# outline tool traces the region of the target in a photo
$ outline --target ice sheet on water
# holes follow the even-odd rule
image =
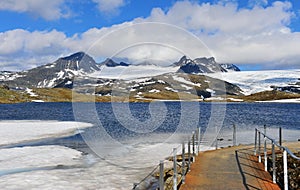
[[[173,155],[172,148],[178,148],[176,153],[181,154],[181,141],[187,141],[190,134],[165,134],[154,134],[138,139],[132,139],[122,142],[124,146],[128,146],[130,151],[122,153],[118,156],[109,157],[103,160],[92,155],[82,156],[78,151],[63,147],[57,146],[27,147],[20,148],[2,149],[0,154],[7,156],[1,157],[0,168],[1,171],[7,171],[14,168],[35,168],[49,166],[65,165],[70,167],[50,169],[35,170],[24,172],[15,173],[0,176],[0,189],[50,189],[61,189],[65,190],[82,189],[98,189],[102,190],[113,189],[131,189],[134,182],[138,182],[148,175],[159,162],[169,156]],[[248,128],[245,130],[243,128],[237,128],[237,144],[249,144],[254,142],[254,128]],[[228,141],[232,138],[232,130],[222,131],[218,137],[225,140],[220,142],[220,146],[225,146],[232,145],[232,141]],[[294,141],[300,136],[300,130],[283,130],[283,139]],[[272,129],[268,128],[267,133],[271,136],[278,137],[278,129]],[[199,148],[202,150],[213,149],[212,145],[204,144]],[[3,128],[7,132],[12,125],[5,125]],[[28,135],[27,139],[36,137],[29,133],[25,133]],[[206,137],[214,138],[216,134],[208,134]],[[28,127],[27,129],[32,132],[36,127]],[[63,122],[55,122],[62,127]],[[38,125],[44,122],[37,122]]]
[[[89,189],[108,190],[127,190],[132,188],[132,182],[135,182],[137,175],[143,176],[145,174],[138,171],[131,170],[127,170],[119,167],[115,167],[107,164],[103,162],[99,162],[98,164],[93,167],[87,168],[79,168],[64,170],[53,170],[35,171],[27,173],[20,173],[7,176],[0,177],[0,189],[26,189],[35,190],[46,189],[53,190],[51,189],[60,190],[84,190]]]
[[[92,127],[92,124],[86,123],[73,122],[69,121],[68,122],[54,121],[0,121],[0,145],[4,145],[20,143],[22,142],[42,139],[56,137],[66,136],[74,133],[78,129],[83,129],[88,127]]]
[[[22,147],[10,148],[0,149],[1,160],[0,165],[0,174],[5,176],[5,172],[9,173],[9,171],[25,169],[44,167],[55,167],[60,165],[67,166],[79,165],[81,162],[80,158],[82,157],[82,153],[76,150],[61,146],[57,146],[51,145],[53,146],[44,146],[26,147]]]
[[[103,168],[108,170],[106,172],[101,171],[105,163],[99,167],[88,167],[94,164],[97,158],[92,155],[87,155],[83,156],[82,153],[76,150],[60,146],[40,146],[38,147],[28,147],[4,149],[0,149],[1,158],[0,167],[0,189],[4,190],[9,189],[62,189],[66,190],[70,189],[99,189],[102,182],[106,188],[109,188],[109,184],[105,184],[105,180],[102,179],[104,174],[106,179],[111,179],[108,174],[109,167]]]
[[[30,168],[61,165],[70,166],[71,168],[44,170],[43,169],[17,173],[13,173],[8,175],[4,175],[0,177],[0,189],[16,189],[20,188],[25,189],[62,189],[66,190],[70,189],[132,189],[132,182],[138,182],[152,170],[154,166],[158,164],[159,160],[165,156],[160,157],[156,154],[158,149],[162,152],[167,152],[166,157],[174,146],[179,146],[176,144],[168,144],[158,147],[153,143],[148,141],[144,144],[137,144],[135,153],[129,154],[125,154],[119,157],[115,157],[109,160],[101,160],[91,167],[83,167],[85,162],[93,162],[92,160],[97,158],[92,156],[83,159],[77,151],[70,149],[56,146],[34,147],[15,148],[2,150],[1,154],[3,153],[7,154],[3,163],[0,167],[6,171],[10,169],[23,168]],[[149,153],[145,156],[146,152],[156,150],[156,152]],[[147,157],[152,154],[155,157]]]

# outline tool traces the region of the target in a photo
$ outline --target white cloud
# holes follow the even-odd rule
[[[64,5],[64,0],[1,0],[0,3],[0,10],[5,10],[17,12],[22,13],[28,13],[32,15],[37,17],[41,17],[47,20],[56,20],[63,17],[68,17],[70,14],[68,10]]]
[[[67,39],[64,33],[55,30],[49,31],[37,31],[31,32],[24,30],[20,29],[16,29],[2,33],[0,33],[0,55],[12,55],[24,52],[38,54],[51,54],[59,52],[63,49],[59,47],[64,47],[64,43],[65,43]]]
[[[300,52],[300,32],[291,32],[289,25],[294,14],[291,10],[292,5],[288,2],[276,2],[265,7],[258,6],[240,9],[234,3],[212,4],[205,3],[199,4],[187,1],[175,3],[167,12],[157,8],[152,10],[151,15],[147,18],[137,18],[133,21],[102,28],[92,28],[83,33],[68,37],[62,32],[56,31],[41,31],[29,32],[25,30],[13,30],[0,33],[0,59],[1,67],[14,68],[18,65],[22,68],[29,68],[39,63],[52,62],[59,56],[78,51],[86,51],[96,58],[104,58],[114,56],[121,58],[126,57],[133,61],[149,59],[169,62],[176,61],[181,55],[186,54],[192,58],[204,56],[215,56],[218,62],[223,62],[243,64],[261,64],[266,67],[299,68]],[[144,22],[162,22],[176,25],[192,32],[192,34],[171,25]],[[24,66],[24,61],[29,64]]]
[[[300,53],[300,47],[297,45],[300,41],[300,33],[295,31],[293,34],[288,26],[295,14],[291,11],[292,5],[288,2],[274,2],[272,5],[265,7],[256,6],[249,9],[244,8],[239,9],[236,3],[225,3],[211,4],[207,3],[199,4],[186,1],[174,3],[176,4],[166,12],[160,9],[153,9],[151,16],[146,20],[153,21],[158,21],[170,23],[178,25],[196,34],[213,52],[218,61],[222,62],[243,63],[253,63],[272,64],[279,63],[284,64],[299,65]]]
[[[66,52],[70,51],[65,44],[68,42],[68,38],[66,37],[64,33],[55,30],[49,31],[38,31],[30,32],[25,30],[19,29],[14,30],[10,30],[0,34],[0,62],[1,68],[4,68],[6,70],[16,70],[19,66],[19,70],[28,69],[38,65],[47,63],[51,60],[55,60],[58,56]]]
[[[113,15],[118,14],[118,9],[123,6],[125,5],[125,0],[93,0],[93,2],[97,3],[98,7],[98,8],[101,12],[106,14]]]
[[[288,11],[292,5],[287,2],[277,2],[267,8],[257,7],[250,9],[238,9],[237,4],[228,3],[224,5],[220,4],[214,4],[214,5],[207,3],[199,4],[186,1],[176,3],[167,13],[158,8],[153,10],[150,17],[148,20],[165,22],[175,24],[190,30],[203,30],[208,33],[217,31],[219,32],[235,34],[241,34],[245,33],[249,34],[253,34],[274,29],[276,30],[279,26],[284,26],[289,23],[293,14]]]
[[[264,6],[268,5],[268,0],[249,0],[248,3],[248,4],[250,7],[259,6]]]

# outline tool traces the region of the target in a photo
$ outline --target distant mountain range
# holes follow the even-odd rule
[[[0,83],[4,83],[12,88],[24,88],[29,87],[42,88],[65,87],[71,88],[72,84],[73,78],[79,76],[85,76],[98,71],[104,70],[104,67],[128,67],[133,65],[126,63],[122,62],[118,63],[113,60],[108,58],[104,62],[100,63],[96,63],[94,59],[86,53],[82,52],[78,52],[69,56],[61,58],[52,63],[44,65],[22,72],[0,72]],[[214,58],[200,58],[193,60],[189,59],[184,55],[179,61],[168,67],[165,67],[165,73],[169,73],[170,67],[177,68],[177,72],[190,74],[209,73],[220,72],[239,71],[239,68],[233,65],[221,64],[216,63]],[[147,78],[147,67],[143,72]],[[149,64],[139,64],[140,67],[146,66]]]
[[[90,56],[83,52],[78,52],[69,56],[60,58],[54,62],[21,72],[0,71],[0,89],[11,90],[18,92],[26,93],[30,96],[27,100],[40,97],[41,89],[47,88],[48,90],[60,88],[67,89],[73,89],[80,94],[91,95],[99,97],[108,97],[115,96],[124,98],[128,97],[133,101],[147,101],[153,99],[207,99],[218,96],[240,96],[247,93],[244,88],[247,84],[234,81],[232,78],[226,79],[220,78],[218,73],[233,73],[230,76],[236,77],[240,70],[236,65],[230,64],[218,64],[213,57],[190,59],[184,55],[179,61],[167,66],[160,66],[148,61],[137,64],[133,64],[122,62],[116,62],[109,58],[99,64]],[[273,90],[284,91],[299,92],[298,83],[288,87],[275,85],[272,86]],[[43,91],[43,100],[50,94],[55,94],[48,91],[47,93]],[[269,84],[270,89],[272,84]],[[246,82],[251,80],[247,79]]]

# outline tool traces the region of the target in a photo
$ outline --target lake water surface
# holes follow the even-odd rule
[[[91,167],[72,170],[73,174],[80,174],[82,183],[95,183],[98,189],[130,189],[133,182],[138,182],[152,170],[160,160],[172,154],[172,148],[180,147],[181,142],[187,140],[195,129],[199,127],[203,138],[207,142],[202,148],[212,147],[216,137],[225,139],[219,146],[232,145],[232,129],[233,123],[237,128],[237,142],[245,144],[253,143],[255,126],[261,128],[266,124],[269,134],[277,135],[277,129],[282,126],[284,133],[284,140],[297,141],[300,133],[294,133],[300,131],[300,104],[284,103],[208,103],[186,102],[158,102],[156,103],[75,103],[33,103],[11,104],[0,104],[0,120],[43,120],[76,121],[93,123],[94,127],[86,129],[80,134],[69,137],[53,139],[49,139],[21,144],[19,146],[61,145],[73,148],[87,153],[87,162],[91,162]],[[59,174],[65,177],[70,177],[70,181],[79,179],[71,178],[67,171],[65,174]]]

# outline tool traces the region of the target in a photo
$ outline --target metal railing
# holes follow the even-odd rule
[[[170,157],[172,157],[173,165],[172,169],[169,169],[173,171],[172,176],[171,175],[172,180],[168,179],[170,180],[165,179],[165,173],[164,162],[162,159],[152,172],[145,177],[142,181],[138,183],[134,183],[133,189],[136,190],[141,189],[141,185],[147,178],[155,176],[155,172],[159,172],[158,179],[158,185],[157,189],[162,190],[177,190],[180,183],[183,184],[185,183],[185,178],[186,174],[190,171],[191,163],[195,161],[195,156],[199,154],[198,153],[200,150],[200,131],[199,127],[195,132],[192,133],[192,137],[190,138],[186,141],[182,142],[182,144],[176,148],[173,148],[173,150]],[[182,163],[178,162],[178,158],[180,150],[181,147],[181,162]]]
[[[133,190],[148,189],[153,189],[153,187],[149,188],[142,187],[142,184],[150,178],[156,176],[158,179],[158,184],[156,189],[163,190],[177,190],[179,185],[185,183],[185,176],[190,170],[192,162],[195,162],[195,157],[199,154],[200,150],[200,146],[202,142],[201,135],[201,129],[198,127],[193,133],[192,131],[192,136],[187,139],[187,141],[183,141],[181,145],[176,148],[173,148],[173,150],[169,157],[172,157],[173,164],[172,171],[173,171],[172,176],[167,179],[165,178],[166,172],[164,166],[164,160],[161,160],[158,165],[155,166],[154,170],[150,173],[142,180],[138,183],[134,183]],[[231,145],[236,146],[237,142],[236,137],[236,127],[233,123],[233,141]],[[215,149],[218,149],[218,143],[224,139],[218,137],[218,134],[214,141],[215,145]],[[182,157],[181,164],[177,159],[180,154],[180,148],[181,150],[181,159]],[[172,180],[169,179],[172,178]]]
[[[258,129],[256,127],[255,132],[255,142],[254,155],[258,155],[258,160],[261,164],[262,159],[261,152],[262,145],[261,147],[261,137],[263,137],[263,141],[264,143],[263,148],[264,164],[264,168],[266,172],[268,169],[268,160],[267,155],[268,157],[267,146],[267,140],[271,141],[272,146],[271,150],[272,156],[272,173],[273,183],[277,183],[276,176],[276,157],[275,146],[279,148],[279,149],[283,151],[283,161],[284,185],[283,183],[284,190],[288,190],[289,187],[288,182],[288,165],[287,161],[288,161],[287,157],[288,153],[293,159],[300,160],[300,158],[295,155],[286,147],[281,144],[282,141],[281,136],[282,138],[281,127],[279,130],[279,145],[274,138],[269,137],[266,133],[266,126],[264,126],[264,132],[262,132]]]
[[[164,176],[163,169],[160,169],[160,175],[159,173],[160,178],[159,183],[159,190],[177,190],[179,185],[185,183],[185,177],[186,175],[190,170],[192,162],[195,162],[195,156],[199,154],[200,148],[200,130],[199,128],[194,132],[192,133],[192,137],[187,140],[189,141],[183,142],[182,141],[181,149],[182,147],[181,156],[181,163],[179,163],[177,159],[178,153],[179,148],[174,148],[173,151],[173,174],[172,181],[166,182],[163,180],[162,176]],[[187,146],[187,153],[186,150],[186,144]],[[181,175],[179,177],[179,171]],[[160,166],[163,168],[163,165]]]

